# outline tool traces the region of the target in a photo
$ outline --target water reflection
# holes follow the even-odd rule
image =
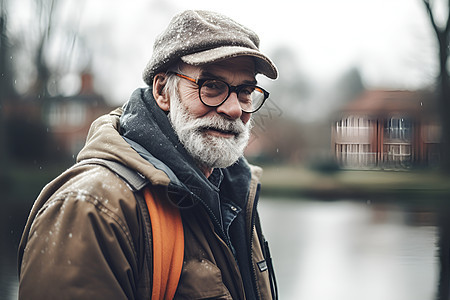
[[[16,269],[16,264],[15,255],[11,254],[7,256],[2,254],[2,261],[0,265],[0,299],[10,300],[14,300],[18,299],[18,283]]]
[[[438,230],[435,223],[433,214],[425,211],[414,211],[393,205],[378,205],[346,201],[329,202],[284,200],[280,199],[263,199],[260,203],[260,211],[266,236],[271,243],[272,253],[276,269],[281,299],[324,300],[354,299],[413,300],[434,299],[438,278],[438,262],[436,245]]]
[[[437,238],[438,232],[434,213],[422,208],[407,208],[392,204],[379,204],[347,201],[325,202],[302,199],[292,200],[262,198],[259,205],[264,232],[269,240],[277,274],[280,294],[280,299],[325,300],[373,300],[420,300],[435,299],[438,277]],[[0,214],[10,221],[2,229],[3,233],[0,244],[0,299],[17,299],[17,283],[15,249],[22,227],[10,220],[23,218],[11,216],[19,211],[24,214],[23,223],[29,208],[6,212],[10,206]]]

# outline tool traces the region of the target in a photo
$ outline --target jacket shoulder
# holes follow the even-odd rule
[[[142,250],[142,219],[133,193],[124,181],[106,167],[87,165],[70,169],[47,186],[39,197],[29,218],[19,250],[20,276],[19,294],[22,300],[31,295],[44,298],[52,298],[51,292],[56,297],[104,299],[130,299],[134,297],[136,283],[132,279],[138,278],[139,262]],[[82,289],[75,288],[82,285]]]

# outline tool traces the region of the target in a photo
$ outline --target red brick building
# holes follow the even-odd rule
[[[93,120],[99,116],[113,110],[101,95],[94,90],[92,74],[84,72],[81,76],[81,87],[78,93],[70,97],[58,96],[41,99],[32,93],[27,95],[6,101],[1,109],[6,126],[6,143],[11,154],[19,160],[40,157],[47,157],[51,158],[75,156],[84,145],[88,131]]]
[[[417,91],[394,91],[377,90],[373,91],[367,91],[342,109],[332,127],[332,145],[337,163],[344,168],[355,168],[359,169],[372,168],[402,169],[417,165],[426,166],[434,166],[438,164],[440,159],[439,150],[440,131],[441,129],[436,110],[436,105],[432,93]]]
[[[53,97],[48,100],[44,109],[44,117],[50,132],[58,146],[60,151],[72,155],[76,155],[85,144],[87,134],[91,124],[97,117],[112,110],[112,107],[106,103],[102,95],[95,92],[93,85],[93,79],[91,73],[85,73],[81,75],[81,88],[79,93],[73,96],[67,97]]]

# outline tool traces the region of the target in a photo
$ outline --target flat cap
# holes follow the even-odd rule
[[[198,10],[187,10],[173,17],[166,30],[159,35],[155,41],[152,56],[143,73],[143,79],[148,85],[152,85],[153,77],[159,72],[167,70],[168,67],[180,59],[187,64],[196,65],[201,65],[216,62],[222,60],[240,56],[250,56],[255,58],[256,73],[261,73],[272,79],[276,79],[278,75],[277,69],[271,60],[265,55],[259,51],[259,37],[253,31],[225,16],[214,12]]]

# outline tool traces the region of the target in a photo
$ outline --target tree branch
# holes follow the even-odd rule
[[[434,18],[434,17],[430,2],[429,0],[423,0],[423,2],[425,6],[430,19],[432,25],[435,31],[438,35],[439,38],[439,34],[441,31]]]
[[[450,0],[448,0],[448,11],[447,20],[446,20],[447,22],[445,30],[445,35],[447,38],[448,39],[450,31]]]

